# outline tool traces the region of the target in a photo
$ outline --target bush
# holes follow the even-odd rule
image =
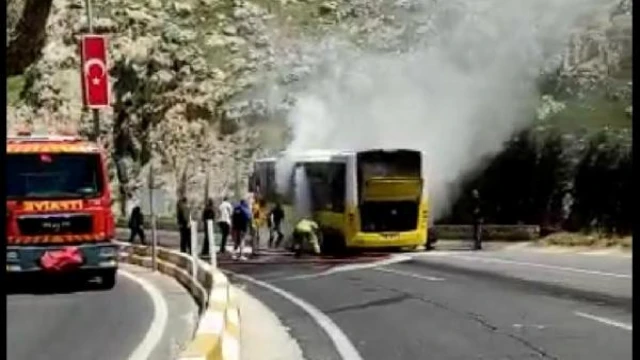
[[[610,234],[626,234],[631,232],[632,164],[631,139],[628,132],[605,129],[591,137],[584,155],[578,167],[573,194],[574,202],[568,227],[571,230],[583,229],[595,231],[600,231]]]
[[[493,159],[485,169],[469,177],[463,187],[463,194],[453,207],[450,216],[443,220],[448,223],[471,223],[469,195],[472,189],[478,189],[481,195],[484,223],[503,224],[539,224],[543,235],[560,229],[601,231],[607,233],[628,234],[631,230],[632,169],[631,137],[629,131],[605,129],[590,135],[562,134],[551,128],[537,128],[523,131],[506,144],[505,150]]]

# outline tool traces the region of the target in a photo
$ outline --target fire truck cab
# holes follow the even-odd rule
[[[24,132],[7,137],[6,180],[6,243],[7,275],[23,273],[67,273],[100,277],[102,287],[111,288],[115,285],[118,266],[118,249],[115,243],[115,222],[111,208],[112,202],[104,149],[96,144],[73,136],[55,136],[49,135],[37,136]]]

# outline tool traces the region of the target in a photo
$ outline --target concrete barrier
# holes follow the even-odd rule
[[[537,225],[505,225],[485,224],[482,229],[483,235],[483,240],[488,241],[529,241],[538,239],[540,236],[540,227]],[[448,239],[452,240],[463,239],[472,239],[473,235],[473,225],[435,225],[434,229],[438,239]]]
[[[184,286],[191,294],[201,310],[201,317],[194,338],[180,355],[179,360],[240,360],[240,315],[236,299],[235,291],[224,274],[206,262],[171,249],[158,247],[157,267],[160,272],[174,278]],[[151,247],[123,242],[118,242],[120,249],[120,261],[152,269]],[[194,278],[193,269],[197,272]]]

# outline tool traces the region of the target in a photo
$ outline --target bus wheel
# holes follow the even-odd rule
[[[116,283],[116,274],[117,276],[116,270],[105,270],[99,275],[101,283],[100,284],[100,288],[105,290],[109,290],[115,287]]]
[[[346,248],[344,238],[335,234],[327,233],[322,233],[321,251],[322,255],[341,255],[345,253]]]

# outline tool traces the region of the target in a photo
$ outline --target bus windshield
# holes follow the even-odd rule
[[[358,166],[360,175],[366,179],[374,177],[409,177],[413,178],[421,176],[421,153],[416,151],[404,150],[398,150],[394,151],[369,151],[358,154]]]
[[[57,199],[80,198],[91,198],[100,196],[104,186],[101,175],[102,169],[99,154],[90,154],[84,153],[72,154],[68,153],[58,154],[7,154],[5,166],[7,199]]]

